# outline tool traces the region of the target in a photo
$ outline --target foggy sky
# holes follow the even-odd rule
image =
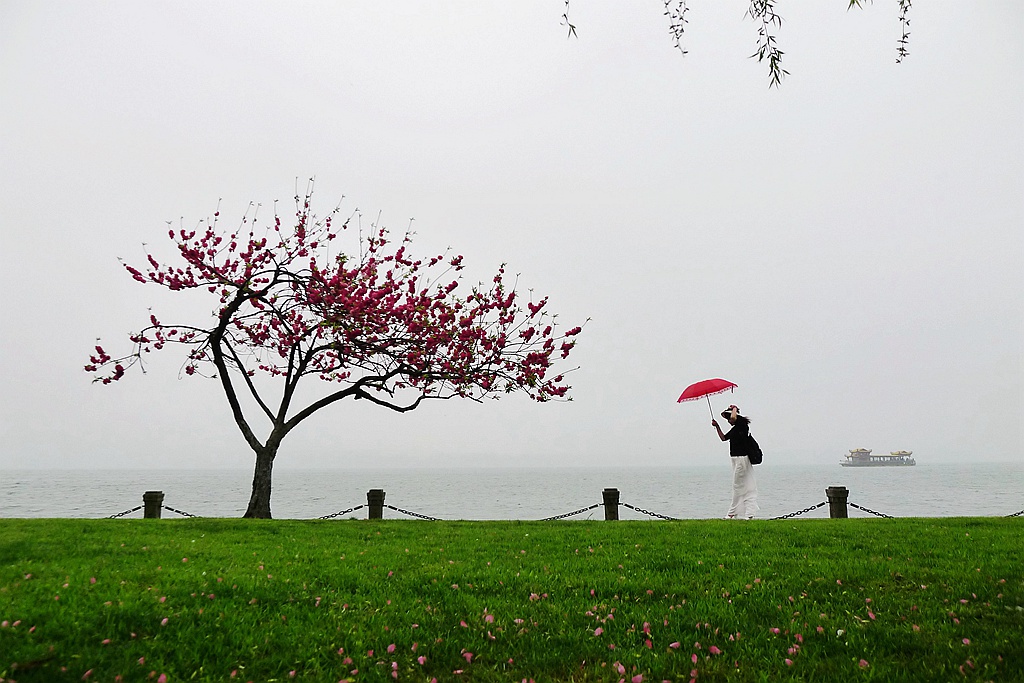
[[[128,351],[127,333],[144,326],[150,306],[164,322],[205,321],[216,302],[135,283],[116,261],[144,262],[143,246],[167,255],[166,222],[191,227],[217,210],[231,226],[252,202],[289,204],[297,183],[314,176],[322,212],[338,202],[400,232],[414,219],[414,253],[427,256],[448,246],[465,256],[471,278],[487,280],[502,262],[571,326],[590,318],[573,354],[572,403],[537,404],[515,395],[488,402],[434,402],[404,416],[364,403],[342,402],[306,422],[284,442],[276,467],[701,465],[724,459],[705,403],[675,403],[684,386],[722,376],[740,385],[735,394],[715,397],[716,412],[733,401],[746,413],[770,463],[836,462],[848,449],[913,450],[920,464],[966,460],[1022,461],[1024,150],[1024,7],[1017,1],[913,3],[910,57],[895,65],[899,26],[895,1],[847,11],[845,0],[779,4],[785,22],[778,36],[790,77],[770,90],[765,66],[750,59],[757,33],[740,0],[693,0],[682,57],[671,45],[661,3],[572,2],[576,39],[560,25],[561,1],[534,2],[0,3],[0,380],[0,467],[251,467],[252,459],[215,380],[179,378],[182,354],[171,348],[114,386],[94,385],[82,369],[98,336],[114,356]]]

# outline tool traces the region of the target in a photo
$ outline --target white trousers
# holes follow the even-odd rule
[[[759,509],[757,503],[757,487],[753,472],[753,467],[747,457],[730,457],[733,478],[732,495],[732,502],[727,514],[731,517],[753,518]]]

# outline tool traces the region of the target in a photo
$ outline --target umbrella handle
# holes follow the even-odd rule
[[[704,396],[707,400],[712,419],[713,420],[715,419],[713,410],[710,401],[710,399],[709,395]]]

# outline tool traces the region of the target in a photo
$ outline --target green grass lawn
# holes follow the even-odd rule
[[[0,678],[10,681],[418,681],[777,681],[1024,680],[1024,568],[1021,538],[1023,519],[953,519],[624,522],[505,522],[174,520],[0,520]]]

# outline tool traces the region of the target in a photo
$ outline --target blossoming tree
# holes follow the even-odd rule
[[[175,344],[188,349],[183,371],[189,376],[206,375],[218,379],[239,430],[256,456],[252,491],[245,517],[271,518],[272,467],[283,439],[307,417],[344,399],[365,400],[400,413],[413,410],[429,399],[467,398],[478,401],[521,390],[537,401],[568,398],[565,371],[555,369],[572,351],[581,326],[560,333],[545,299],[523,302],[514,285],[507,284],[503,265],[489,283],[476,285],[460,296],[463,256],[447,253],[416,260],[408,252],[411,235],[392,243],[387,230],[375,225],[367,235],[335,220],[338,210],[321,219],[311,212],[312,189],[297,197],[294,225],[286,228],[277,214],[272,225],[262,228],[248,214],[233,232],[218,227],[219,212],[201,229],[168,231],[178,251],[175,263],[161,263],[151,253],[144,269],[123,264],[135,280],[176,291],[205,290],[218,301],[210,319],[202,324],[166,324],[151,314],[148,325],[130,337],[134,350],[116,359],[98,345],[85,368],[105,385],[121,379],[129,367],[143,364],[144,354]],[[296,403],[296,389],[302,381],[319,382],[315,400]],[[338,248],[346,235],[354,248],[348,254]]]

